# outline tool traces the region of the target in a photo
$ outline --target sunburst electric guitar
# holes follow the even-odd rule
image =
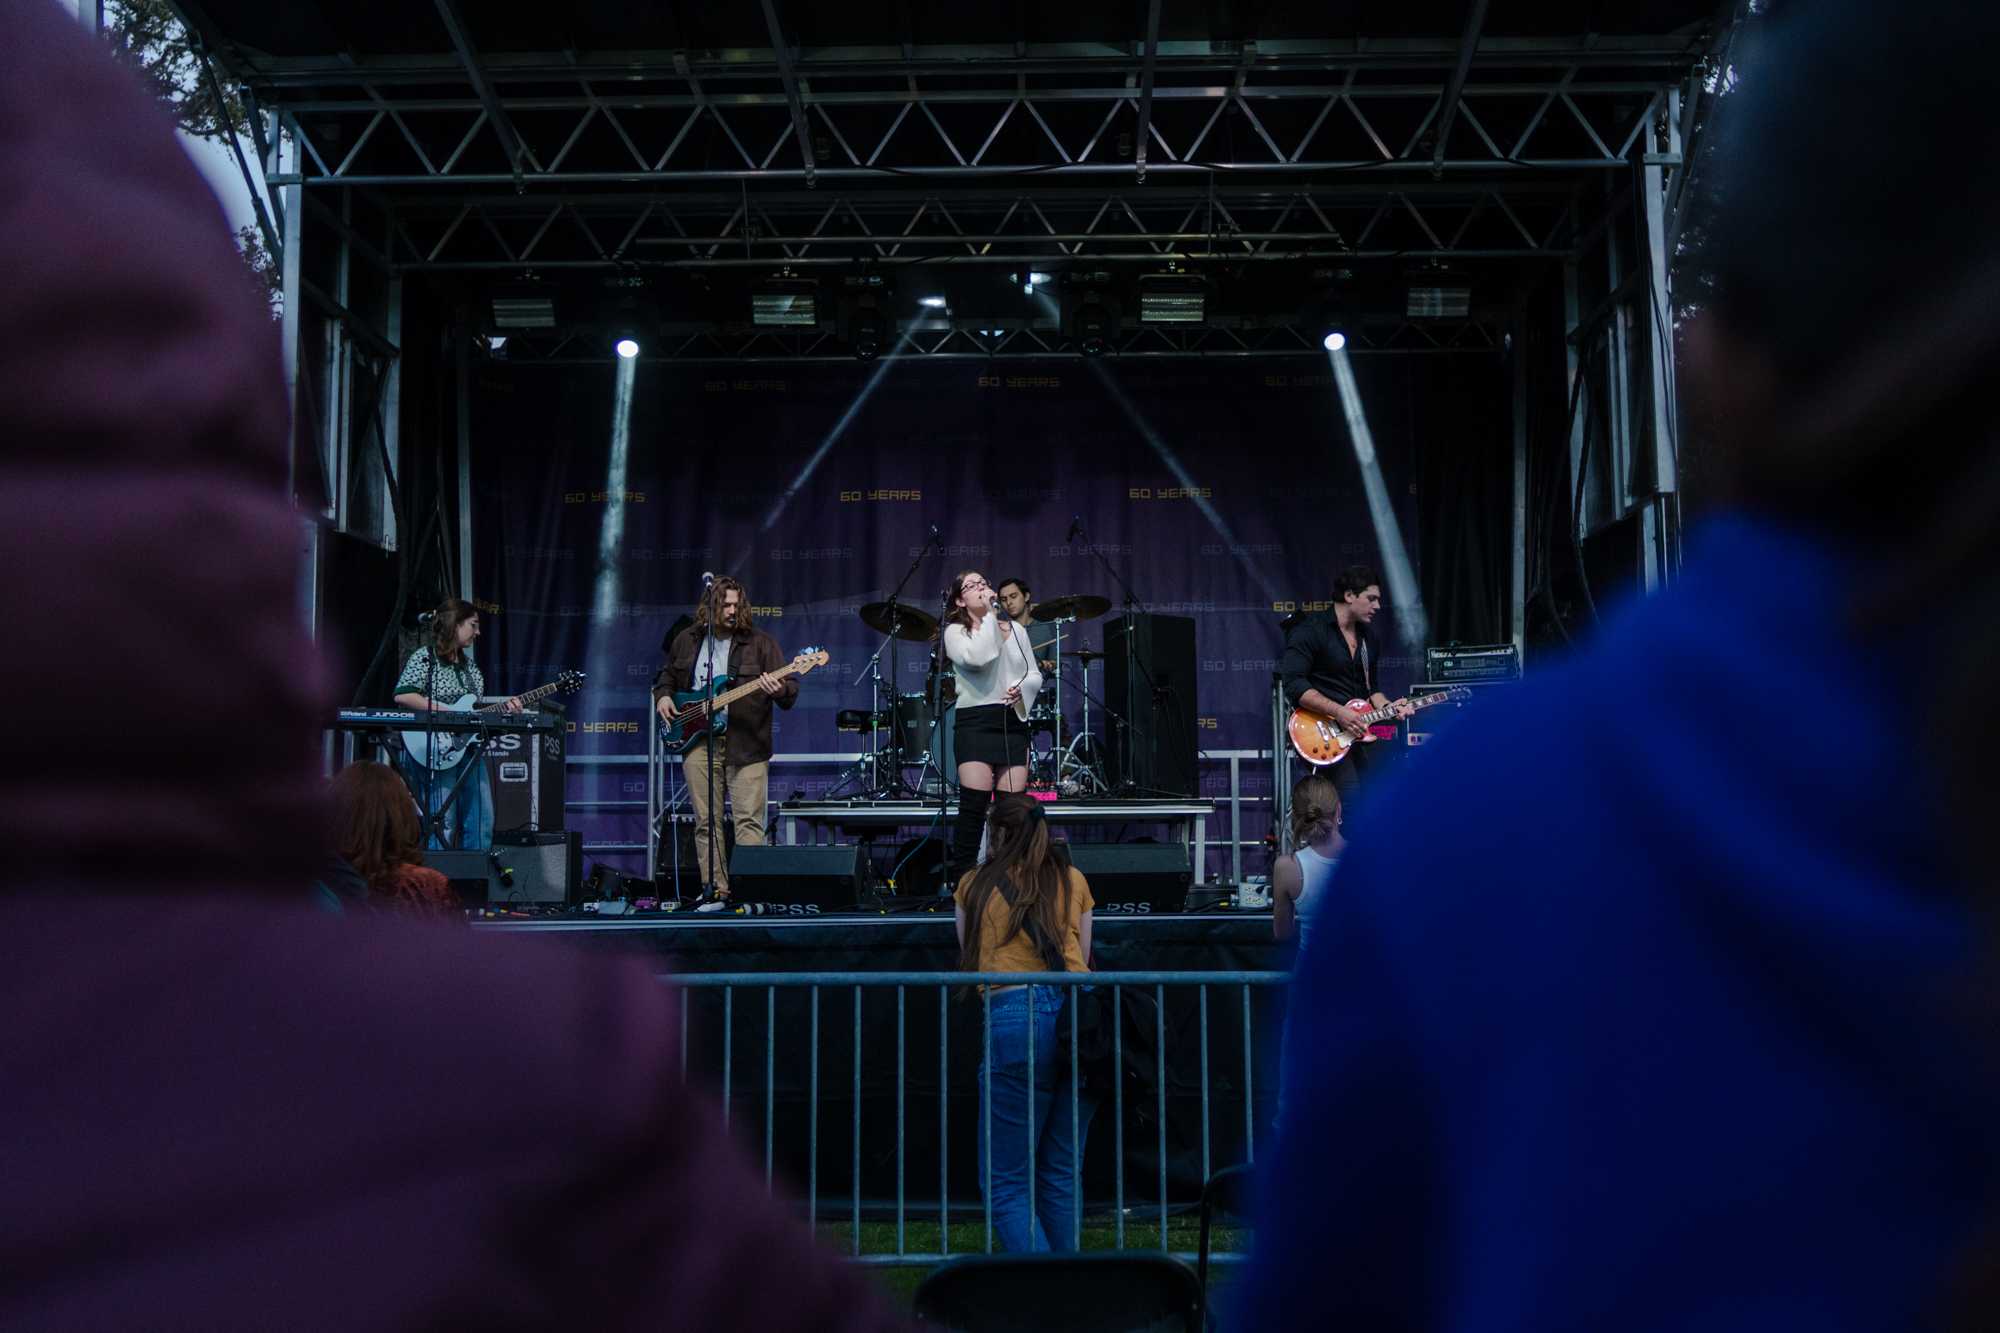
[[[700,690],[676,692],[672,696],[676,711],[674,718],[659,725],[663,747],[670,753],[682,753],[697,741],[711,734],[720,735],[726,730],[727,716],[717,716],[732,703],[758,691],[761,685],[755,680],[735,686],[727,676],[717,681],[715,694]],[[790,664],[770,674],[776,679],[805,674],[830,661],[825,649],[807,649],[796,656]]]
[[[1326,766],[1340,762],[1356,743],[1373,743],[1377,738],[1371,734],[1359,739],[1348,734],[1331,715],[1300,707],[1292,711],[1287,726],[1290,740],[1299,755],[1314,766]],[[1360,713],[1362,724],[1370,726],[1394,719],[1396,705],[1375,709],[1366,699],[1349,701],[1347,707]],[[1469,689],[1459,687],[1406,701],[1411,709],[1421,709],[1446,702],[1461,701],[1472,697]]]

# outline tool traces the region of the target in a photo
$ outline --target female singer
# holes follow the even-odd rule
[[[947,866],[947,884],[954,885],[976,865],[981,836],[994,791],[1019,792],[1026,788],[1029,729],[1026,721],[1043,682],[1024,634],[995,612],[996,594],[978,571],[961,571],[945,596],[939,634],[943,650],[952,666],[957,688],[954,729],[960,801]]]

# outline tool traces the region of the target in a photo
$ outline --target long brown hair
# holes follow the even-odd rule
[[[727,630],[733,638],[747,637],[755,627],[747,590],[737,579],[725,575],[715,579],[697,605],[695,617],[696,626],[704,628],[715,626],[721,629],[721,616],[723,599],[726,592],[733,590],[738,593],[739,603],[735,626]]]
[[[1069,927],[1070,885],[1066,862],[1049,838],[1046,817],[1038,801],[1020,793],[998,793],[988,818],[988,860],[972,874],[965,905],[966,927],[959,968],[964,971],[980,971],[985,915],[996,893],[1005,904],[1006,924],[992,944],[999,946],[1024,933],[1049,971],[1067,971],[1063,948]]]
[[[1291,794],[1289,829],[1291,851],[1309,845],[1313,834],[1319,830],[1337,828],[1341,817],[1341,802],[1337,786],[1322,773],[1316,772],[1299,779]]]
[[[373,891],[386,883],[400,867],[423,863],[421,826],[414,798],[401,777],[388,765],[364,761],[347,765],[334,778],[331,791],[333,808],[333,850],[355,867]]]
[[[430,630],[429,646],[439,661],[456,662],[460,659],[456,634],[461,624],[480,614],[478,607],[466,600],[454,597],[446,599],[436,607]]]
[[[960,570],[944,594],[942,601],[941,613],[938,624],[932,635],[933,640],[941,641],[945,628],[951,624],[956,624],[970,632],[973,627],[970,612],[964,607],[957,605],[958,598],[962,595],[966,579],[980,572],[974,569]]]

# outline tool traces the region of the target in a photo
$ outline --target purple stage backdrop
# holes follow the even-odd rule
[[[570,666],[591,671],[590,686],[572,702],[572,755],[645,754],[649,682],[661,659],[661,635],[696,599],[703,570],[732,573],[746,584],[758,620],[789,654],[823,645],[832,662],[806,679],[796,709],[778,716],[778,752],[859,751],[863,738],[835,732],[835,711],[869,705],[869,684],[854,682],[881,640],[855,617],[860,604],[884,598],[938,525],[947,553],[924,558],[904,597],[935,613],[942,590],[960,568],[1028,580],[1037,600],[1078,592],[1121,599],[1095,555],[1104,555],[1148,610],[1193,616],[1198,644],[1197,740],[1205,752],[1268,747],[1270,688],[1285,613],[1325,606],[1334,569],[1349,562],[1380,563],[1358,474],[1327,367],[1309,360],[1261,362],[1049,363],[1039,368],[960,362],[751,367],[641,366],[637,372],[624,480],[614,477],[610,446],[614,368],[485,367],[474,382],[475,598],[487,612],[482,652],[493,688],[525,689]],[[1455,386],[1441,359],[1389,357],[1361,360],[1356,367],[1406,543],[1417,545],[1419,435]],[[569,790],[574,800],[643,799],[642,767],[573,768]],[[573,814],[589,842],[643,842],[642,810]],[[838,770],[822,765],[773,772],[773,797],[825,792]],[[1379,621],[1392,693],[1412,676],[1389,610]],[[925,649],[904,645],[898,689],[921,689]],[[1268,766],[1244,764],[1244,793],[1269,796]],[[1227,763],[1203,763],[1204,790],[1227,795]],[[1100,647],[1105,621],[1083,623],[1077,646]],[[1092,545],[1067,540],[1072,516],[1081,516]],[[602,860],[643,870],[643,854]],[[1249,837],[1269,826],[1260,807]],[[592,617],[601,595],[612,615]]]

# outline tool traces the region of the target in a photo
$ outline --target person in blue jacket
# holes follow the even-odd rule
[[[1682,354],[1694,429],[1729,469],[1730,501],[1698,527],[1674,588],[1611,612],[1590,646],[1520,686],[1506,708],[1472,713],[1382,785],[1328,895],[1296,982],[1287,1049],[1287,1115],[1265,1167],[1257,1249],[1232,1327],[1489,1330],[1825,1330],[2000,1326],[1995,894],[1984,821],[1994,807],[2000,647],[2000,412],[1990,391],[2000,359],[2000,131],[1979,66],[2000,42],[2000,8],[1924,2],[1888,13],[1855,0],[1826,0],[1769,14],[1723,105],[1711,243],[1716,295]],[[1438,809],[1456,811],[1451,836],[1392,837]]]

